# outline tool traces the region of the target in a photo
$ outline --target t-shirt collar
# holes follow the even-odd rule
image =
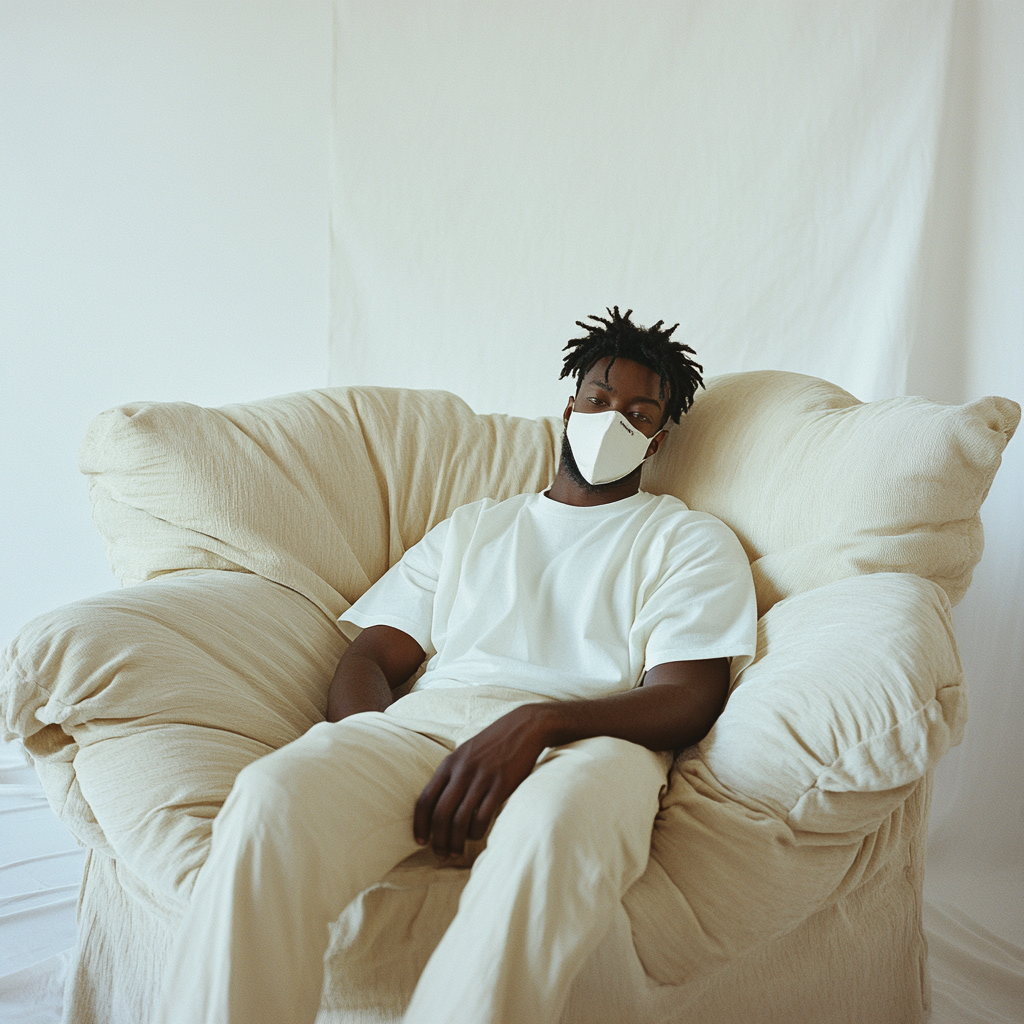
[[[631,512],[643,506],[655,496],[643,491],[639,491],[635,494],[617,501],[593,506],[580,506],[563,503],[552,499],[542,492],[538,494],[537,508],[545,514],[579,519],[584,518],[592,519],[611,516],[626,512]]]

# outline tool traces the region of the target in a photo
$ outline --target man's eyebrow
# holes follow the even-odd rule
[[[592,384],[606,391],[613,393],[618,390],[608,382],[600,378],[592,378],[584,382],[586,384]],[[644,396],[638,396],[632,399],[632,404],[645,403],[655,405],[658,409],[662,409],[662,401]]]

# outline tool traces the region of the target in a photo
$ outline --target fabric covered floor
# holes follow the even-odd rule
[[[63,982],[76,936],[75,910],[85,854],[49,808],[38,781],[19,744],[0,745],[0,818],[4,825],[0,839],[0,1017],[8,1024],[55,1024],[60,1021]],[[926,882],[925,927],[929,943],[934,1002],[929,1024],[1016,1024],[1024,1018],[1024,900],[1016,873],[1008,870],[1004,876],[989,874],[967,880],[938,875]],[[979,918],[989,922],[999,933],[979,924]]]
[[[19,1024],[38,1024],[60,1020],[63,978],[76,937],[76,903],[86,855],[49,807],[38,780],[19,743],[5,743],[0,746],[0,872],[0,1018]]]

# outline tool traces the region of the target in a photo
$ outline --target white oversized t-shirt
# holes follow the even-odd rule
[[[498,502],[488,498],[460,507],[449,519],[437,525],[338,620],[347,636],[373,625],[390,625],[414,637],[430,659],[414,689],[493,684],[558,699],[591,699],[637,687],[645,671],[665,662],[730,657],[736,669],[752,660],[756,645],[756,603],[749,563],[735,534],[713,515],[691,511],[676,497],[640,492],[626,499],[593,507],[566,505],[534,492]]]

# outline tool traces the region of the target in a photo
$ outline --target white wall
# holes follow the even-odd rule
[[[903,393],[911,304],[940,126],[954,4],[946,0],[832,2],[720,0],[562,0],[547,4],[508,4],[495,0],[338,0],[331,372],[339,382],[449,388],[480,412],[556,413],[571,389],[556,383],[564,340],[579,334],[574,321],[616,303],[634,308],[638,322],[681,322],[677,336],[693,346],[709,375],[768,367],[825,377],[866,401]]]
[[[0,644],[36,613],[116,584],[90,520],[85,481],[77,472],[77,448],[89,418],[106,407],[132,400],[179,400],[218,405],[327,383],[329,161],[332,33],[330,0],[230,2],[5,0],[0,11],[2,186],[0,201],[0,335],[2,339],[3,497]]]
[[[947,148],[934,197],[941,231],[927,241],[945,287],[922,288],[929,305],[920,311],[922,333],[908,372],[908,392],[928,394],[941,401],[964,402],[985,394],[1002,394],[1024,404],[1024,134],[1024,3],[958,2],[952,54],[951,99],[945,118]],[[968,687],[970,715],[964,742],[944,759],[937,772],[928,857],[928,898],[947,898],[999,934],[1024,946],[1024,891],[1020,883],[1024,851],[1024,760],[1021,756],[1024,707],[1024,427],[1009,445],[981,514],[985,529],[985,552],[966,597],[954,611],[954,625]]]

